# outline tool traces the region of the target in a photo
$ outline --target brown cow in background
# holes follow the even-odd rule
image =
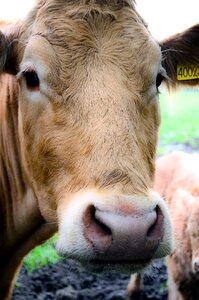
[[[168,284],[169,300],[195,300],[199,299],[199,154],[190,154],[179,152],[174,153],[159,159],[156,164],[155,189],[157,191],[165,198],[172,220],[174,235],[174,246],[172,254],[167,257],[168,275]],[[134,274],[131,278],[128,288],[129,295],[137,295],[137,298],[141,290],[141,274]]]
[[[57,230],[59,234],[57,248],[59,253],[78,260],[96,269],[102,270],[112,268],[132,272],[136,272],[149,264],[152,259],[165,256],[170,253],[172,244],[172,232],[168,212],[163,200],[152,191],[155,163],[155,156],[160,116],[158,98],[158,88],[163,80],[168,81],[167,71],[174,83],[176,70],[170,72],[170,61],[175,58],[178,63],[194,64],[199,61],[198,46],[194,37],[199,35],[199,26],[190,29],[179,38],[173,38],[167,50],[167,41],[160,46],[152,37],[145,22],[136,11],[134,1],[100,0],[38,0],[26,18],[15,24],[3,27],[0,36],[0,147],[0,299],[9,299],[17,272],[23,258],[33,247],[47,239]],[[194,42],[191,48],[185,51],[182,59],[181,52],[175,51],[175,55],[169,56],[170,48],[175,50],[175,42],[184,49],[186,44]]]

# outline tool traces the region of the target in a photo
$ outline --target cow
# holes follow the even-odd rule
[[[156,165],[155,190],[159,192],[161,196],[165,197],[166,202],[168,206],[173,225],[174,239],[174,244],[172,253],[166,258],[168,274],[168,300],[194,300],[199,299],[199,171],[199,154],[191,154],[180,152],[174,152],[158,160]],[[142,278],[141,274],[133,274],[128,286],[128,292],[129,296],[137,296],[138,299],[141,294],[142,288]]]
[[[0,35],[0,181],[0,299],[9,299],[19,269],[23,258],[32,248],[49,238],[54,232],[58,231],[57,249],[60,254],[80,261],[86,266],[100,271],[112,269],[130,272],[135,272],[147,266],[152,259],[164,256],[170,253],[172,245],[172,230],[169,214],[162,198],[153,191],[154,164],[160,116],[158,98],[158,88],[162,81],[175,82],[174,70],[167,70],[170,66],[170,61],[175,58],[175,63],[187,63],[192,65],[199,61],[198,54],[198,43],[194,42],[199,33],[198,25],[181,34],[179,38],[173,38],[173,44],[182,45],[182,52],[187,43],[194,43],[184,56],[175,51],[170,54],[171,44],[167,50],[168,42],[158,43],[153,39],[145,22],[137,12],[133,0],[37,0],[34,7],[26,18],[8,26],[3,26]],[[166,71],[171,78],[169,81]]]

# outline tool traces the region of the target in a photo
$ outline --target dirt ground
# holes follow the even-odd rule
[[[74,261],[61,261],[56,264],[45,267],[28,274],[24,267],[22,268],[13,294],[12,300],[80,300],[120,300],[127,299],[127,295],[126,288],[130,277],[127,275],[115,273],[100,273],[100,274],[88,272],[82,267]],[[167,292],[166,285],[167,277],[166,270],[163,260],[155,261],[154,265],[148,269],[144,277],[144,291],[141,297],[142,300],[150,299],[153,300],[167,300]]]

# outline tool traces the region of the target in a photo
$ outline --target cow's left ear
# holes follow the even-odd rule
[[[17,26],[11,26],[7,25],[9,26],[0,26],[0,74],[3,73],[16,74],[17,72],[17,49],[19,38],[19,27]]]
[[[186,30],[160,42],[160,45],[162,52],[163,59],[162,62],[163,67],[166,69],[168,77],[171,79],[167,82],[170,86],[174,87],[178,84],[185,85],[185,84],[190,85],[199,85],[199,24],[196,25]]]

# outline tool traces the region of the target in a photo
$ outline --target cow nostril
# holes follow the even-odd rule
[[[147,238],[152,239],[158,239],[162,240],[163,236],[163,225],[164,217],[162,212],[158,205],[155,209],[156,214],[156,218],[154,223],[152,225],[148,230],[147,234]]]
[[[103,253],[104,253],[111,244],[112,242],[112,234],[111,230],[107,226],[97,219],[96,215],[96,211],[97,209],[92,205],[90,205],[86,210],[83,217],[84,227],[84,234],[87,240],[95,247],[98,252]]]

